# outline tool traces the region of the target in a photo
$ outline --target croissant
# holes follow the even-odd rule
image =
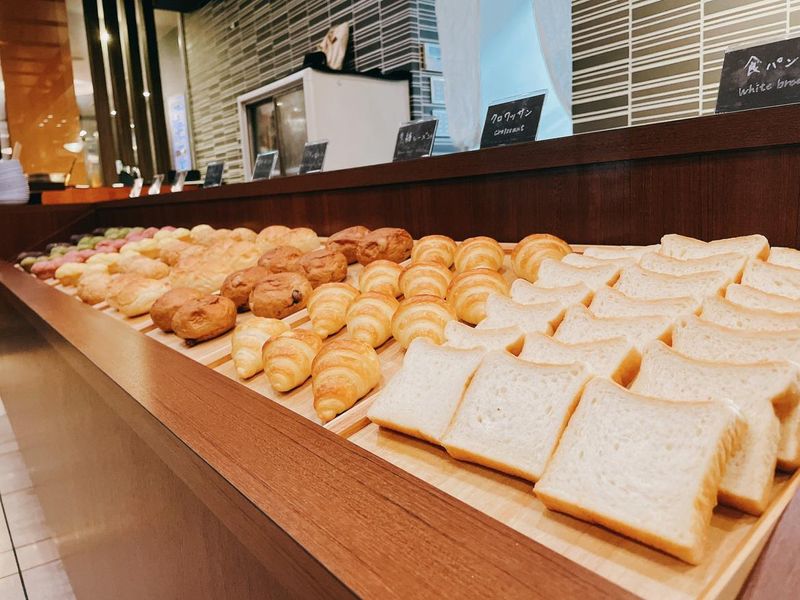
[[[447,290],[447,300],[451,305],[460,319],[471,324],[476,324],[485,318],[486,314],[485,310],[486,298],[490,293],[509,294],[509,284],[504,277],[494,270],[481,268],[464,272],[454,277]]]
[[[327,422],[350,408],[371,390],[379,384],[381,377],[381,365],[377,354],[371,346],[358,340],[343,339],[330,342],[319,352],[312,365],[312,386],[315,410],[322,421]]]
[[[299,329],[295,329],[272,338],[264,344],[262,356],[265,374],[274,390],[281,392],[286,392],[302,384],[311,374],[313,360],[322,347],[323,342],[321,337],[312,331]]]
[[[346,283],[327,283],[316,288],[309,298],[307,308],[313,331],[320,335],[323,339],[339,331],[345,325],[347,312],[359,294],[358,290]]]
[[[413,263],[404,269],[399,279],[400,290],[406,298],[418,295],[433,295],[444,299],[449,284],[453,276],[452,272],[440,262],[426,262]]]
[[[418,337],[427,338],[437,345],[444,342],[444,329],[447,322],[457,319],[455,311],[447,302],[438,296],[430,295],[418,295],[402,300],[392,320],[392,335],[404,348],[408,348],[412,340]]]
[[[262,349],[265,343],[271,338],[289,331],[290,327],[283,321],[276,319],[253,317],[235,327],[231,342],[231,354],[238,376],[243,379],[248,379],[263,369]]]
[[[107,298],[109,304],[127,317],[135,317],[149,312],[155,301],[169,289],[169,285],[165,280],[142,278],[136,278],[128,282]]]
[[[490,237],[482,236],[469,238],[460,243],[454,255],[455,270],[458,274],[470,270],[482,268],[498,271],[502,268],[504,257],[504,251],[498,242]]]
[[[386,260],[377,260],[367,265],[361,272],[359,276],[359,288],[363,293],[370,292],[377,292],[391,296],[396,297],[400,295],[399,278],[404,269],[401,266],[394,262]]]
[[[203,294],[196,290],[189,288],[182,287],[178,288],[174,288],[161,295],[154,303],[150,310],[151,321],[164,332],[172,332],[172,320],[176,311],[184,304],[190,300],[201,297]]]
[[[517,276],[533,283],[537,278],[539,267],[543,260],[550,258],[560,260],[572,251],[571,247],[563,240],[550,234],[532,234],[517,243],[512,252],[511,259],[513,271]]]
[[[401,262],[409,257],[413,244],[413,239],[407,230],[396,228],[379,228],[369,233],[360,240],[356,249],[356,256],[359,263],[366,265],[376,260],[390,260],[394,262]]]
[[[273,225],[264,228],[257,235],[255,242],[259,250],[262,254],[279,245],[275,241],[290,231],[288,227],[281,225]]]
[[[351,306],[347,313],[346,320],[347,330],[349,337],[365,342],[374,347],[380,346],[391,337],[391,326],[392,318],[400,303],[394,297],[376,292],[368,292],[360,296]]]
[[[213,295],[206,295],[185,302],[174,314],[171,325],[175,334],[191,344],[215,338],[235,327],[237,313],[235,304],[227,298]]]
[[[412,262],[439,262],[449,269],[452,265],[457,247],[456,243],[449,237],[442,235],[430,235],[423,237],[415,244],[411,254]]]
[[[364,226],[358,225],[340,231],[329,236],[325,245],[328,249],[340,252],[344,254],[349,264],[357,262],[356,251],[359,241],[369,234],[370,230]]]

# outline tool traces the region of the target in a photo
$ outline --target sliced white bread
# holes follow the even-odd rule
[[[653,342],[644,350],[639,374],[630,389],[636,393],[670,399],[731,401],[738,407],[747,426],[740,449],[730,458],[721,483],[718,497],[720,502],[758,516],[767,508],[772,488],[780,438],[780,422],[775,412],[797,404],[798,398],[798,367],[787,361],[742,365],[693,359],[680,354],[660,342]]]
[[[449,428],[441,443],[454,458],[473,462],[533,481],[540,477],[557,444],[590,374],[584,365],[538,365],[520,360],[503,352],[493,352],[486,355],[471,381]]]
[[[368,418],[379,425],[433,442],[437,444],[445,432],[472,376],[486,351],[482,348],[466,350],[436,345],[424,338],[416,338],[410,344],[400,369],[376,397],[367,414]]]
[[[728,459],[737,447],[744,425],[735,406],[729,402],[672,401],[635,394],[607,379],[595,378],[589,382],[563,434],[557,449],[533,491],[547,507],[602,525],[694,564],[701,562],[713,508],[717,500],[717,491]]]
[[[627,317],[660,315],[675,319],[683,315],[697,313],[700,307],[700,302],[691,297],[681,298],[670,298],[650,300],[630,297],[615,288],[604,287],[597,291],[589,307],[594,315],[600,317]]]
[[[510,290],[512,300],[521,304],[539,304],[553,302],[560,302],[565,308],[578,303],[588,305],[592,298],[593,293],[591,289],[582,282],[571,286],[547,288],[543,287],[538,287],[524,279],[518,278],[512,284]]]
[[[673,319],[661,316],[602,318],[594,316],[584,305],[577,305],[568,309],[554,336],[556,340],[567,343],[583,343],[619,337],[626,337],[640,352],[648,342],[657,339],[670,342]]]
[[[800,270],[795,269],[758,260],[750,260],[744,271],[741,282],[743,284],[762,291],[800,301]]]
[[[589,267],[604,266],[612,264],[622,267],[629,266],[638,262],[637,257],[599,258],[577,253],[571,253],[564,256],[561,260],[564,263],[579,267]]]
[[[796,269],[800,269],[800,250],[783,247],[771,247],[767,262]]]
[[[612,285],[616,280],[620,271],[620,267],[612,263],[612,264],[591,267],[576,267],[554,259],[546,259],[540,265],[535,286],[540,287],[551,288],[569,286],[582,283],[594,290],[605,285]]]
[[[697,239],[676,234],[669,234],[662,237],[660,253],[671,257],[683,259],[692,259],[703,258],[717,254],[736,253],[745,255],[752,258],[766,259],[769,253],[769,242],[763,235],[758,234],[722,239],[706,242]]]
[[[504,350],[515,355],[519,354],[524,342],[524,333],[519,327],[514,326],[492,329],[477,329],[458,321],[452,320],[447,323],[444,328],[445,346],[464,349],[478,348],[482,347],[488,351]]]
[[[772,294],[747,286],[739,284],[731,284],[726,289],[725,298],[738,305],[750,308],[770,310],[776,312],[789,313],[800,312],[800,300],[795,300],[774,294]]]
[[[561,321],[566,308],[559,302],[553,302],[541,304],[520,304],[505,296],[494,293],[487,296],[485,307],[486,317],[478,323],[477,329],[490,329],[517,326],[525,333],[536,332],[551,334]]]
[[[742,364],[770,361],[788,360],[800,365],[800,330],[781,332],[747,331],[728,328],[705,321],[693,316],[680,319],[674,328],[672,347],[680,353],[697,359],[721,362],[730,362]],[[778,416],[781,422],[781,437],[778,453],[778,466],[785,470],[792,470],[800,466],[800,404],[787,412],[779,411]]]
[[[700,317],[704,320],[731,328],[758,331],[782,331],[796,329],[800,329],[800,312],[784,313],[763,309],[754,309],[741,306],[721,297],[709,297],[704,301]]]
[[[590,257],[605,259],[632,258],[639,259],[642,255],[652,252],[658,252],[660,248],[659,244],[644,246],[589,246],[584,249],[583,254]]]
[[[726,274],[716,271],[677,276],[653,272],[636,265],[624,269],[621,273],[619,279],[614,287],[630,297],[645,299],[681,298],[690,297],[700,302],[708,295],[721,294],[731,281]]]
[[[524,360],[536,363],[567,365],[577,363],[584,363],[594,376],[606,377],[626,386],[635,376],[639,368],[640,354],[626,337],[622,337],[572,344],[561,342],[543,334],[534,333],[526,335],[524,345],[519,357]]]
[[[639,263],[641,267],[651,271],[671,275],[685,275],[715,271],[724,272],[732,282],[738,282],[741,278],[748,257],[742,254],[730,253],[714,255],[703,258],[689,259],[679,259],[656,253],[650,253],[643,256]]]

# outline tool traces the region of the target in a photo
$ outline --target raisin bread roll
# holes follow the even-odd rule
[[[348,265],[346,257],[342,253],[325,248],[322,248],[303,255],[299,262],[299,264],[310,283],[315,288],[326,283],[343,281],[347,275],[347,269]]]
[[[412,341],[418,337],[426,338],[438,345],[444,342],[444,330],[447,323],[457,319],[456,313],[452,306],[440,297],[433,295],[417,295],[403,300],[396,311],[392,320],[392,335],[406,350]]]
[[[273,225],[263,228],[258,234],[255,241],[259,251],[262,254],[280,245],[277,241],[291,230],[287,227],[282,225]]]
[[[412,263],[421,262],[437,262],[442,264],[448,269],[452,266],[457,246],[453,239],[447,236],[441,235],[431,235],[423,237],[415,243],[411,256]]]
[[[169,283],[162,279],[136,278],[123,285],[118,292],[107,298],[109,305],[116,309],[122,314],[128,317],[134,317],[148,313],[157,299],[169,289]]]
[[[183,288],[174,288],[168,291],[157,299],[151,308],[150,315],[153,323],[163,331],[168,333],[172,331],[172,320],[176,311],[184,304],[190,300],[202,297],[202,293],[194,289],[181,287]]]
[[[264,371],[273,389],[279,392],[286,392],[302,384],[311,375],[312,363],[323,344],[322,338],[312,331],[300,329],[294,329],[272,338],[264,344],[262,355]]]
[[[453,277],[453,273],[440,262],[415,262],[405,268],[399,278],[399,289],[406,298],[418,295],[433,295],[442,298],[446,296],[447,289]]]
[[[221,296],[207,295],[187,301],[175,312],[172,321],[172,329],[177,336],[183,338],[190,345],[218,337],[235,327],[237,311],[234,303],[229,299]]]
[[[356,252],[359,242],[371,231],[366,227],[359,225],[344,229],[330,236],[327,240],[325,246],[329,249],[344,254],[349,264],[357,262]]]
[[[367,265],[361,272],[359,276],[359,288],[363,293],[372,292],[382,293],[394,297],[400,296],[399,278],[403,270],[401,266],[394,262],[386,260],[377,260]]]
[[[292,246],[278,246],[266,252],[259,258],[258,265],[264,267],[271,273],[291,272],[304,273],[299,261],[303,256],[303,252]]]
[[[369,292],[361,295],[351,306],[346,317],[347,332],[349,337],[362,341],[373,347],[382,346],[391,336],[391,325],[393,316],[400,303],[394,297],[376,292]]]
[[[315,411],[323,422],[327,422],[350,408],[370,391],[379,384],[381,377],[381,365],[375,350],[369,345],[361,341],[349,339],[331,341],[318,353],[312,365],[312,385]]]
[[[371,232],[360,241],[356,250],[356,256],[359,263],[366,265],[377,260],[387,260],[400,263],[409,257],[413,244],[413,240],[411,236],[406,230],[398,228],[380,228]]]
[[[308,312],[313,331],[320,335],[324,339],[345,327],[347,312],[359,295],[358,290],[346,283],[328,283],[320,286],[313,291],[308,301]]]
[[[512,267],[514,272],[517,276],[533,283],[537,277],[540,264],[546,259],[560,260],[572,251],[571,247],[563,240],[550,234],[533,234],[526,237],[515,245],[511,255]]]
[[[254,315],[261,317],[282,319],[301,310],[306,306],[308,299],[312,292],[312,286],[303,274],[286,272],[269,275],[254,287],[249,298],[250,308]]]
[[[454,256],[455,269],[457,273],[462,273],[470,270],[482,268],[498,271],[503,267],[504,251],[498,242],[490,237],[482,236],[468,238],[459,244]]]
[[[448,288],[447,300],[455,310],[458,317],[465,322],[475,325],[485,318],[486,314],[485,309],[486,299],[490,293],[497,293],[508,296],[509,290],[509,284],[504,277],[494,270],[481,268],[464,272],[454,277]]]
[[[271,338],[289,331],[290,326],[281,320],[257,317],[253,317],[236,326],[231,341],[231,354],[238,377],[242,379],[248,379],[263,369],[262,349],[265,343]]]
[[[234,272],[227,276],[220,289],[220,295],[228,298],[233,301],[239,311],[245,311],[249,309],[248,303],[250,294],[255,286],[267,277],[270,273],[266,268],[258,265]]]

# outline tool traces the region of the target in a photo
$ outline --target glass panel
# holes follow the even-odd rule
[[[259,153],[278,149],[278,145],[275,124],[275,107],[271,98],[252,105],[248,106],[248,119],[251,129],[252,156],[254,160]]]
[[[304,92],[302,88],[285,93],[276,97],[276,104],[278,134],[280,141],[280,158],[283,174],[297,174],[302,160],[304,146],[307,141],[307,128],[304,97]]]

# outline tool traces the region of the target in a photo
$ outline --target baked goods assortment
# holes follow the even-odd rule
[[[277,401],[291,394],[310,394],[319,421],[328,422],[362,401],[371,422],[439,446],[456,460],[475,463],[534,483],[533,494],[549,509],[598,524],[694,565],[704,561],[710,519],[716,503],[730,508],[729,514],[761,515],[772,502],[776,469],[791,472],[800,466],[800,250],[772,248],[760,234],[707,242],[672,234],[650,247],[602,246],[575,248],[549,234],[532,234],[507,251],[493,239],[481,236],[458,243],[443,235],[426,236],[415,243],[404,229],[354,226],[322,240],[309,229],[272,226],[262,230],[197,228],[140,231],[113,251],[77,258],[73,248],[53,257],[24,257],[26,268],[39,277],[54,275],[88,304],[105,301],[125,315],[150,311],[154,325],[196,344],[231,331],[231,357],[238,377],[268,380]],[[380,354],[392,347],[405,350],[399,370],[382,381]],[[359,277],[344,284],[349,263],[361,262]],[[251,308],[253,316],[244,314],[236,327],[238,307]],[[306,307],[309,313],[288,319]]]

